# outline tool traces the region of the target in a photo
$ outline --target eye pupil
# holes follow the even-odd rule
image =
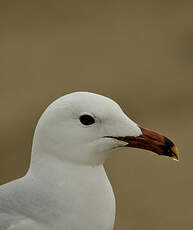
[[[85,114],[86,115],[81,115],[79,119],[80,119],[80,122],[84,125],[90,125],[94,123],[95,123],[95,121],[93,117],[89,115]]]

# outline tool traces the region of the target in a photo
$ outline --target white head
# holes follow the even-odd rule
[[[90,164],[99,164],[104,162],[111,150],[121,146],[126,145],[126,143],[112,138],[105,138],[105,136],[138,136],[142,134],[140,128],[124,114],[119,105],[112,100],[103,96],[86,92],[76,92],[64,96],[58,99],[48,106],[48,107],[39,120],[34,137],[34,148],[56,156],[64,160],[72,161],[77,163]]]
[[[82,164],[93,165],[102,164],[112,150],[127,145],[129,141],[125,139],[131,137],[136,139],[136,137],[143,137],[142,129],[137,124],[127,117],[118,104],[109,98],[99,95],[86,92],[76,92],[64,96],[58,99],[48,106],[48,107],[41,117],[39,121],[35,132],[33,144],[33,152],[43,152],[47,154],[50,154],[63,160],[73,162],[77,164]]]

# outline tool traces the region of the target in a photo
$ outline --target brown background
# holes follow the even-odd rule
[[[32,137],[36,123],[39,117],[48,104],[58,97],[70,92],[82,90],[94,92],[108,96],[117,101],[130,117],[142,125],[161,132],[175,141],[180,149],[181,155],[179,164],[167,158],[161,158],[148,152],[141,150],[130,149],[114,153],[106,163],[106,168],[117,198],[117,216],[115,229],[122,230],[129,229],[136,230],[141,229],[150,230],[193,229],[193,179],[192,166],[193,162],[192,143],[192,133],[193,61],[193,5],[186,1],[106,1],[102,0],[92,1],[79,0],[69,1],[45,1],[41,0],[25,1],[0,1],[0,92],[1,104],[0,127],[0,144],[1,148],[0,163],[0,179],[1,183],[20,176],[26,171],[30,156]]]

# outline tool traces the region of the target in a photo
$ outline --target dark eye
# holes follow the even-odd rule
[[[82,115],[81,115],[79,119],[80,121],[83,125],[87,125],[87,126],[92,124],[95,123],[95,119],[90,115],[86,114]]]

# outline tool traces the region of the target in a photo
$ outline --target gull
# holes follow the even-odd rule
[[[26,175],[21,178],[0,186],[0,230],[112,230],[114,225],[115,213],[115,200],[113,191],[104,169],[103,164],[113,150],[120,148],[131,147],[145,149],[178,160],[178,151],[175,145],[169,139],[158,133],[145,128],[140,127],[125,114],[117,103],[106,97],[97,94],[86,92],[74,92],[61,97],[49,105],[40,118],[35,131],[32,148],[31,161],[29,169]]]

